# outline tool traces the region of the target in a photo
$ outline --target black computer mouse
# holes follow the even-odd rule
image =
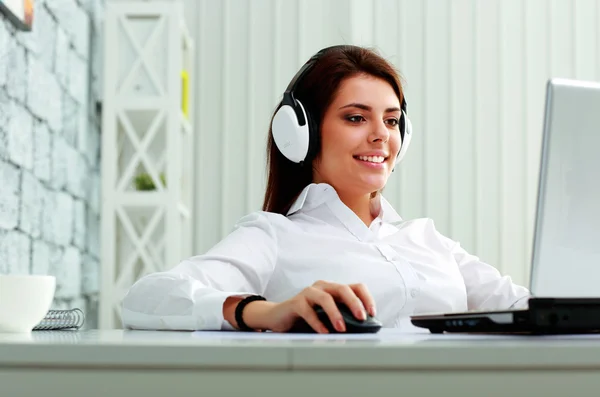
[[[337,306],[345,322],[346,328],[346,333],[377,333],[382,327],[382,323],[376,318],[367,314],[367,318],[364,320],[360,320],[355,317],[354,316],[351,311],[344,303],[338,302]],[[340,333],[334,327],[324,309],[317,304],[314,309],[319,319],[323,323],[330,333]],[[300,318],[288,332],[295,333],[317,333],[304,319]]]

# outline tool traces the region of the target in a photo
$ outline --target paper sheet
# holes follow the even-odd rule
[[[296,340],[375,340],[380,340],[385,333],[381,331],[375,334],[311,334],[289,333],[262,332],[208,331],[195,331],[194,336],[205,339],[218,339],[222,340],[227,339],[241,339],[245,340],[249,339],[256,340],[283,340],[287,341]]]
[[[506,340],[525,339],[529,340],[550,339],[570,340],[577,339],[596,339],[600,340],[600,334],[564,335],[545,335],[541,336],[523,335],[497,334],[478,334],[458,333],[432,334],[427,331],[422,332],[416,331],[406,331],[395,329],[383,328],[378,333],[362,334],[305,334],[262,332],[215,331],[198,331],[194,332],[194,336],[206,340],[255,340],[278,341],[301,341],[340,340],[347,341],[351,340],[366,341],[392,341],[415,342],[429,340],[443,341],[460,340],[464,341],[471,340],[475,341],[480,340],[488,341],[493,340]]]

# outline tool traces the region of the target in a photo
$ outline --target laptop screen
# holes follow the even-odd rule
[[[589,297],[600,296],[600,84],[560,79],[552,79],[547,86],[546,103],[538,197],[535,227],[530,289],[534,295],[560,297]]]

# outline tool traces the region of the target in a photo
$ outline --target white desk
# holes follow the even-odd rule
[[[330,340],[319,337],[303,340],[288,340],[262,335],[241,339],[232,337],[231,333],[206,333],[131,331],[114,330],[73,332],[57,331],[36,332],[26,336],[0,334],[0,396],[156,396],[164,397],[187,396],[361,396],[478,396],[596,396],[600,387],[600,337],[497,337],[438,335],[411,335],[383,332],[368,340],[345,339],[341,334]]]

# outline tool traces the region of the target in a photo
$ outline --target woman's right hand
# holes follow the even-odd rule
[[[247,305],[244,311],[244,320],[248,326],[260,329],[267,329],[277,332],[288,332],[299,318],[304,319],[317,333],[328,333],[327,328],[318,318],[314,309],[314,305],[319,305],[324,309],[336,330],[341,333],[346,331],[344,322],[335,302],[345,303],[357,319],[363,320],[366,318],[365,309],[371,316],[375,316],[375,305],[374,300],[367,288],[364,284],[351,284],[351,285],[332,283],[324,281],[317,281],[311,286],[304,289],[300,293],[288,300],[280,303],[260,302],[253,302]]]

